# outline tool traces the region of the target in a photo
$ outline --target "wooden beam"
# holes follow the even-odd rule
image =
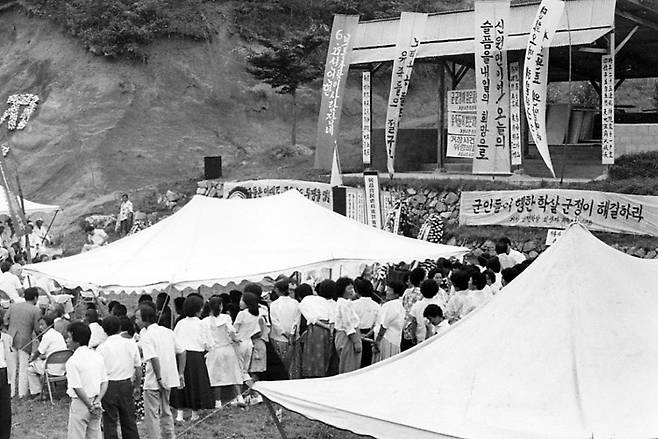
[[[619,16],[635,23],[642,26],[658,31],[658,23],[648,20],[630,12],[622,10],[617,7],[615,14]]]
[[[453,82],[453,89],[456,88],[465,76],[470,68],[468,65],[463,65],[458,72],[455,79],[455,82]]]
[[[615,85],[614,89],[616,92],[618,88],[625,82],[626,78],[620,78]]]
[[[370,70],[371,74],[371,78],[373,77],[377,70],[379,70],[384,64],[383,62],[379,62],[381,63],[377,63],[373,68],[372,66]]]
[[[637,24],[620,43],[620,44],[616,46],[615,53],[616,56],[623,47],[624,47],[637,31],[640,28]]]
[[[601,97],[601,87],[599,82],[593,79],[590,79],[589,81],[592,86],[600,97]]]
[[[438,60],[439,69],[438,70],[437,99],[438,103],[437,120],[437,169],[441,171],[445,171],[445,157],[446,147],[443,134],[446,123],[446,112],[447,108],[446,101],[447,97],[446,88],[446,77],[445,61],[441,60]]]

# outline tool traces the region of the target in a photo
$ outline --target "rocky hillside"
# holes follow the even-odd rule
[[[16,6],[0,10],[0,109],[4,111],[7,96],[17,93],[30,93],[39,95],[40,104],[24,131],[9,133],[6,124],[0,127],[0,143],[10,144],[9,168],[19,172],[25,196],[36,201],[60,204],[65,208],[63,218],[55,224],[59,231],[72,231],[77,219],[114,205],[120,192],[172,185],[202,177],[203,156],[222,155],[225,178],[273,177],[322,178],[311,169],[319,98],[319,84],[315,83],[298,91],[298,147],[289,147],[290,111],[288,98],[275,93],[266,85],[257,83],[245,70],[245,57],[251,47],[233,31],[232,2],[216,2],[210,17],[216,32],[211,41],[161,40],[151,44],[148,63],[109,60],[89,53],[80,43],[47,20],[33,16]],[[427,65],[415,69],[402,127],[435,127],[435,87],[432,67]],[[342,155],[357,157],[360,126],[360,77],[353,73],[349,78],[342,123]],[[383,67],[374,79],[373,118],[376,125],[384,120],[390,73]],[[450,0],[452,6],[462,2]]]

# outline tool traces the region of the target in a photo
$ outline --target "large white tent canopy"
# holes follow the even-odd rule
[[[658,437],[658,262],[630,257],[605,245],[580,226],[575,225],[555,244],[489,303],[471,314],[443,334],[389,360],[355,372],[328,378],[256,383],[255,388],[269,399],[305,416],[351,431],[380,438],[560,439],[625,438],[646,439]]]
[[[23,267],[27,273],[54,279],[65,287],[109,291],[152,291],[172,287],[179,289],[247,280],[259,281],[268,276],[327,267],[337,270],[350,265],[377,262],[408,262],[430,258],[461,256],[469,250],[462,247],[441,245],[404,237],[363,225],[309,201],[296,191],[289,191],[283,194],[257,199],[218,199],[196,196],[178,212],[149,228],[100,248],[78,255]]]
[[[61,207],[54,205],[50,205],[33,202],[25,199],[24,204],[25,214],[30,215],[40,213],[49,213],[58,211]],[[0,190],[0,214],[9,215],[11,214],[9,203],[7,198],[7,194],[5,190]],[[18,204],[20,205],[20,200],[18,200]],[[16,196],[13,193],[12,196]]]

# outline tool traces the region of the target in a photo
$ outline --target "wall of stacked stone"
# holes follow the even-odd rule
[[[409,208],[408,215],[409,227],[407,232],[408,236],[416,237],[421,226],[430,213],[437,213],[443,218],[446,225],[446,245],[460,245],[472,249],[474,254],[478,255],[484,253],[495,254],[494,248],[497,235],[491,239],[474,239],[470,237],[460,237],[458,233],[452,232],[459,224],[460,191],[423,188],[404,185],[383,185],[383,189],[393,192],[393,199],[405,199]],[[546,249],[545,240],[545,232],[541,229],[524,229],[529,231],[523,235],[532,235],[532,238],[524,238],[517,242],[513,239],[518,233],[510,232],[509,235],[513,242],[513,246],[530,258],[535,258]],[[658,259],[658,246],[640,246],[626,245],[615,242],[615,234],[606,240],[614,248],[637,257],[651,259]],[[223,183],[219,180],[205,180],[197,182],[197,194],[212,197],[222,198],[223,194]],[[501,227],[500,236],[504,234],[504,228]]]

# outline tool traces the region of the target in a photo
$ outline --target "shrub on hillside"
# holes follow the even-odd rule
[[[624,155],[615,160],[615,164],[610,167],[609,172],[609,179],[616,180],[627,179],[636,177],[651,178],[658,178],[658,151],[652,151],[641,153]]]
[[[63,26],[66,32],[80,39],[89,51],[97,55],[115,58],[127,58],[146,61],[149,56],[144,47],[156,38],[167,36],[179,36],[200,39],[206,38],[208,31],[201,10],[202,0],[26,0],[26,6],[31,12],[49,19]]]

